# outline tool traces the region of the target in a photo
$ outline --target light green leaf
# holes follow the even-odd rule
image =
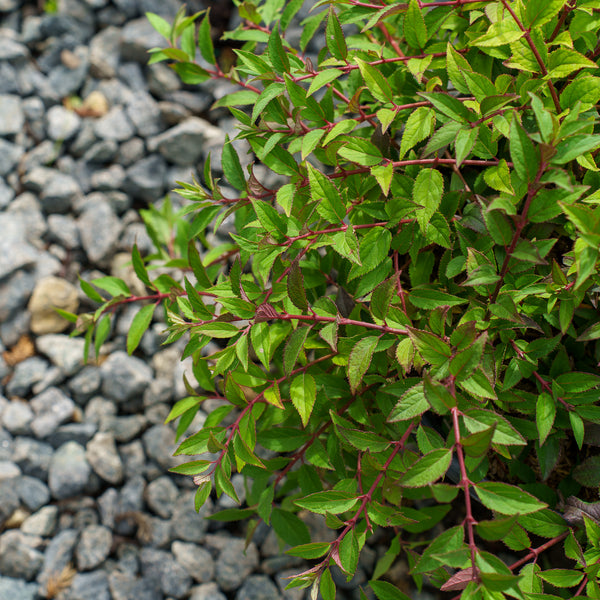
[[[552,164],[565,164],[581,155],[594,150],[600,147],[600,134],[583,134],[568,137],[560,142],[556,148],[556,153],[551,159]]]
[[[505,515],[522,514],[526,514],[533,513],[547,507],[547,505],[528,493],[518,487],[498,482],[482,482],[473,486],[482,503],[488,508]]]
[[[333,57],[342,60],[346,59],[348,52],[344,34],[337,16],[332,5],[330,8],[326,28],[326,44],[327,48]]]
[[[336,514],[342,513],[352,509],[358,501],[356,495],[340,490],[327,490],[314,493],[293,502],[298,506],[304,508],[314,513],[321,514],[331,513]]]
[[[539,440],[540,446],[543,445],[552,428],[556,414],[556,408],[554,400],[551,395],[546,392],[544,392],[538,396],[536,407],[536,423],[539,435]]]
[[[427,43],[428,37],[427,28],[417,0],[409,0],[408,6],[404,20],[404,38],[410,47],[423,49]]]
[[[382,165],[378,165],[371,167],[371,173],[375,178],[380,186],[384,195],[388,195],[394,171],[393,163],[390,161],[387,165],[383,166]]]
[[[359,340],[353,348],[349,356],[347,369],[351,392],[355,394],[371,362],[373,354],[378,342],[378,337],[374,336],[370,336]]]
[[[441,202],[443,192],[444,184],[443,178],[440,172],[435,169],[423,168],[418,174],[413,187],[413,201],[423,208],[417,210],[417,219],[421,230],[424,234],[427,229],[428,222],[439,207]]]
[[[513,195],[514,191],[511,184],[510,177],[510,172],[507,163],[505,159],[501,159],[497,165],[487,168],[483,173],[484,180],[490,187],[498,191]]]
[[[240,191],[246,189],[246,181],[242,167],[237,153],[230,140],[228,135],[226,133],[222,154],[222,165],[225,176],[231,185]]]
[[[533,181],[538,170],[539,160],[538,154],[531,140],[519,122],[514,114],[510,126],[510,135],[509,142],[510,152],[515,171],[523,182],[529,182]]]
[[[414,464],[409,469],[400,479],[400,485],[408,487],[421,487],[432,483],[443,476],[449,468],[452,457],[452,449],[437,449],[423,456]]]
[[[536,27],[540,27],[554,18],[565,4],[567,0],[528,0],[524,2],[525,10],[525,14],[524,25],[529,29]]]
[[[399,159],[402,159],[408,151],[421,141],[429,137],[434,129],[435,123],[435,114],[433,109],[429,107],[419,107],[410,114],[406,122],[402,136]]]
[[[560,78],[567,77],[573,72],[585,68],[597,69],[598,67],[595,63],[576,51],[566,48],[559,48],[550,54],[548,61],[549,78]]]
[[[130,356],[139,344],[143,335],[150,325],[156,305],[154,304],[149,304],[144,306],[136,313],[130,326],[127,336],[127,351]]]
[[[301,373],[294,378],[290,386],[290,395],[292,402],[299,414],[301,418],[303,426],[306,427],[311,415],[316,399],[316,386],[314,378],[308,373]]]
[[[324,86],[334,81],[342,75],[343,75],[343,71],[336,69],[326,69],[320,71],[314,78],[311,83],[308,89],[307,96],[311,95],[320,89]]]
[[[422,382],[407,390],[401,397],[389,416],[387,421],[392,422],[409,420],[424,413],[430,408],[424,393],[423,384]]]

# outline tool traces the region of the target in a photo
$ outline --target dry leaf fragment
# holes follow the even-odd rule
[[[69,562],[60,572],[51,574],[47,582],[45,596],[48,600],[57,597],[59,594],[70,586],[77,572]]]
[[[450,579],[443,584],[440,589],[442,592],[451,591],[459,591],[465,589],[469,582],[475,579],[473,575],[473,570],[471,566],[466,569],[459,571],[453,575]]]
[[[563,517],[568,524],[574,526],[578,527],[584,525],[584,516],[586,516],[595,522],[600,525],[600,501],[589,503],[581,500],[571,495],[565,502],[562,509],[563,513]]]
[[[6,363],[11,367],[35,355],[35,347],[31,339],[26,335],[22,335],[17,342],[11,349],[4,352],[3,357]]]

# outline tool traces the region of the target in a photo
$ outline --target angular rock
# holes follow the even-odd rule
[[[32,511],[36,511],[47,504],[50,500],[50,492],[46,484],[38,479],[27,475],[23,475],[14,482],[14,486],[17,493],[22,504]]]
[[[283,600],[277,588],[271,579],[265,575],[250,575],[243,583],[235,595],[236,600]]]
[[[31,433],[31,424],[34,418],[34,414],[29,405],[22,401],[18,400],[13,400],[4,410],[2,414],[2,425],[7,431],[15,435],[26,435]]]
[[[25,119],[21,98],[17,95],[5,94],[0,94],[0,105],[2,108],[0,111],[0,137],[15,135],[21,131],[24,125]]]
[[[67,385],[75,401],[81,404],[88,400],[100,389],[101,383],[101,376],[99,367],[90,365],[84,367],[73,377],[69,381]]]
[[[19,497],[14,486],[14,481],[11,479],[9,480],[0,481],[0,528],[3,527],[6,522],[19,507]],[[0,573],[5,574],[10,574],[8,573],[0,570]]]
[[[215,563],[210,553],[202,547],[192,543],[187,543],[176,541],[172,544],[171,550],[176,560],[187,572],[194,580],[200,583],[209,582],[213,580],[215,569]]]
[[[164,594],[178,599],[186,597],[192,582],[191,578],[182,566],[178,564],[170,553],[164,551],[144,548],[140,556],[143,576],[152,579],[158,579],[159,584]]]
[[[220,553],[216,563],[216,580],[220,588],[224,591],[232,591],[237,590],[251,573],[258,567],[259,561],[259,557],[257,549],[254,543],[250,543],[245,550],[245,541],[241,539],[232,539]]]
[[[211,124],[204,120],[197,117],[191,117],[148,141],[148,148],[150,152],[158,151],[168,160],[173,163],[187,166],[196,164],[199,160],[203,153],[203,145],[206,135],[207,129],[214,128]]]
[[[48,216],[47,223],[50,240],[58,243],[63,247],[69,250],[73,250],[79,247],[80,243],[79,231],[73,217],[69,215],[53,214]]]
[[[148,57],[148,51],[155,47],[165,47],[165,39],[154,29],[146,18],[142,17],[128,22],[121,30],[121,56],[123,60],[137,62],[142,64],[146,64]]]
[[[38,350],[49,358],[55,366],[59,368],[65,375],[70,376],[74,375],[81,369],[82,365],[84,345],[84,340],[80,338],[72,338],[66,335],[54,334],[41,335],[36,340],[36,346]]]
[[[119,351],[111,354],[107,360],[101,365],[102,385],[103,394],[120,404],[124,404],[137,397],[141,400],[141,396],[152,377],[152,369],[141,359],[128,355],[124,352]]]
[[[118,442],[127,442],[138,436],[147,424],[147,419],[142,415],[132,415],[128,416],[108,416],[102,419],[100,425],[100,430],[110,432]]]
[[[173,482],[171,478],[165,475],[156,479],[148,484],[145,491],[145,500],[149,507],[154,513],[163,518],[169,518],[172,514],[174,510],[179,491]]]
[[[24,474],[43,481],[47,480],[50,464],[53,457],[53,448],[49,444],[27,437],[17,437],[14,443],[13,454],[12,458],[19,466]]]
[[[49,443],[56,449],[68,441],[74,441],[83,446],[87,445],[87,444],[97,431],[96,424],[84,422],[82,423],[69,423],[58,427],[55,432],[54,432],[45,439]]]
[[[114,571],[109,576],[110,591],[112,595],[112,600],[163,600],[164,598],[162,591],[158,582],[154,579],[138,578],[131,574]]]
[[[110,433],[104,432],[98,432],[88,443],[86,449],[86,458],[93,469],[101,478],[110,483],[116,484],[121,482],[123,478],[123,466],[115,444],[114,436]]]
[[[0,460],[0,481],[10,480],[14,480],[22,474],[21,470],[16,463],[6,460]]]
[[[59,425],[70,419],[73,415],[75,405],[72,400],[65,395],[62,391],[57,388],[51,387],[33,398],[30,403],[31,408],[35,411],[35,416],[30,426],[36,437],[43,438],[56,431]]]
[[[68,592],[68,600],[111,600],[108,579],[108,574],[104,571],[94,571],[89,573],[80,573],[75,576]]]
[[[90,76],[101,79],[115,77],[120,59],[121,31],[118,27],[107,27],[95,35],[90,42]]]
[[[55,577],[62,572],[73,559],[73,553],[78,536],[78,532],[74,529],[64,529],[52,538],[47,546],[43,556],[43,565],[37,579],[42,597],[45,595],[46,585],[51,577]]]
[[[52,69],[48,76],[48,82],[53,92],[55,98],[60,99],[69,96],[78,92],[83,84],[89,69],[89,63],[88,48],[85,46],[78,46],[72,51],[68,50],[61,52],[61,60],[62,64]],[[48,35],[57,35],[56,30]]]
[[[29,536],[17,530],[9,530],[0,535],[0,574],[12,577],[23,579],[27,581],[32,581],[41,569],[43,562],[43,554],[34,547],[36,539],[34,536]]]
[[[134,135],[134,128],[124,109],[120,106],[113,106],[108,113],[96,121],[94,130],[97,137],[104,140],[110,140],[118,142],[125,141]]]
[[[19,145],[0,138],[0,176],[4,177],[13,172],[24,153],[23,147]]]
[[[139,136],[143,137],[147,137],[158,134],[163,128],[159,107],[157,103],[150,94],[142,91],[137,91],[127,104],[126,111]]]
[[[71,111],[60,105],[55,105],[49,109],[46,114],[47,128],[47,134],[52,140],[59,141],[67,141],[74,137],[78,132],[81,125],[81,119],[77,113]]]
[[[52,536],[56,527],[58,515],[58,506],[44,506],[38,511],[26,518],[21,525],[20,529],[23,533],[45,537]]]
[[[126,170],[126,179],[123,188],[126,192],[137,198],[150,202],[154,202],[164,195],[164,178],[167,170],[165,161],[160,155],[152,154],[136,162]]]
[[[82,571],[86,571],[94,569],[103,563],[110,553],[112,542],[112,535],[110,530],[106,527],[99,525],[92,525],[85,528],[82,532],[75,551],[75,555],[77,563],[77,568]]]
[[[69,322],[57,313],[53,308],[59,308],[68,312],[75,313],[79,307],[78,292],[74,285],[64,279],[57,277],[45,277],[38,282],[29,301],[28,308],[31,314],[31,328],[33,332],[39,335],[62,332],[69,326]]]
[[[35,583],[27,583],[21,579],[17,579],[13,577],[0,577],[0,598],[4,598],[12,600],[36,600],[37,596],[37,587]]]
[[[54,498],[59,500],[78,495],[85,489],[91,470],[90,466],[85,455],[85,449],[78,443],[71,441],[62,445],[53,455],[50,463],[48,477],[48,484]]]
[[[7,185],[2,177],[0,177],[0,210],[4,209],[8,206],[15,196],[15,193],[13,189]]]
[[[96,264],[101,264],[109,260],[111,256],[117,249],[116,245],[120,235],[122,227],[121,223],[111,208],[110,204],[102,194],[90,194],[90,201],[78,221],[78,225],[82,244],[90,261]]]
[[[12,212],[0,213],[0,231],[4,232],[0,240],[0,280],[19,269],[31,267],[38,260],[39,252],[26,241],[26,232],[27,232],[25,216]]]
[[[29,171],[23,180],[23,184],[26,189],[39,194],[40,199],[43,210],[47,213],[66,213],[71,207],[73,202],[81,193],[81,189],[76,179],[70,175],[48,167],[38,166]]]

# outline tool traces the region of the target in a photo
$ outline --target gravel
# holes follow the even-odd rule
[[[183,3],[178,0],[61,0],[55,13],[38,9],[43,3],[0,0],[0,313],[0,599],[37,600],[51,596],[63,600],[271,600],[304,598],[282,592],[272,556],[259,550],[258,542],[245,547],[243,531],[205,517],[232,504],[209,499],[198,515],[194,508],[195,487],[190,478],[168,472],[191,457],[174,457],[176,423],[163,423],[175,400],[187,394],[182,381],[181,347],[163,349],[165,323],[160,310],[133,357],[125,353],[127,330],[137,309],[119,310],[96,362],[92,343],[89,362],[84,361],[84,338],[70,336],[74,326],[54,309],[76,314],[94,311],[98,306],[85,297],[77,280],[108,276],[122,277],[138,296],[147,293],[134,274],[129,255],[135,242],[144,256],[155,251],[138,211],[162,202],[177,180],[189,181],[201,172],[209,151],[216,167],[226,133],[234,135],[228,113],[208,109],[230,87],[208,81],[204,86],[185,86],[165,63],[147,64],[149,49],[166,45],[143,14],[152,10],[171,20]],[[202,0],[188,0],[189,14],[203,9]],[[172,194],[174,210],[187,202]],[[217,235],[223,241],[230,241],[225,226]],[[243,495],[243,481],[238,476],[233,483]],[[200,410],[194,426],[207,416]],[[299,35],[297,21],[290,27]]]

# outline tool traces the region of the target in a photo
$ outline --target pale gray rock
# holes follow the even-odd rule
[[[0,136],[11,136],[20,132],[24,126],[25,118],[21,99],[19,96],[10,94],[2,94],[0,97]]]
[[[124,109],[120,106],[113,106],[108,113],[96,121],[94,130],[96,135],[101,139],[119,142],[127,140],[134,135],[134,128]]]
[[[206,131],[214,127],[207,122],[197,117],[190,117],[174,127],[155,137],[151,138],[148,142],[148,148],[150,152],[158,151],[161,154],[168,160],[173,163],[187,166],[197,164],[203,153],[203,145],[206,135]]]
[[[33,398],[30,402],[30,406],[35,411],[35,416],[30,425],[32,432],[39,438],[43,438],[55,432],[59,425],[69,420],[73,415],[75,406],[72,400],[68,397],[58,388],[51,387]]]
[[[15,483],[13,479],[0,481],[0,528],[2,528],[6,522],[19,507],[19,497],[15,489]],[[2,554],[1,550],[2,546],[0,537],[0,560],[1,562]],[[0,574],[10,574],[9,572],[3,571],[0,567]]]
[[[98,432],[88,443],[86,449],[86,456],[87,460],[97,475],[109,483],[116,484],[121,482],[123,478],[123,465],[117,450],[114,437],[111,433],[105,432]]]
[[[17,479],[14,483],[15,488],[22,504],[31,511],[36,511],[46,505],[50,500],[50,491],[45,483],[36,478],[24,475]]]
[[[192,580],[184,568],[178,564],[170,553],[160,550],[144,548],[140,556],[143,576],[146,578],[157,580],[164,594],[178,599],[186,597],[191,586]]]
[[[34,418],[34,414],[28,404],[19,400],[12,400],[2,413],[2,425],[7,431],[14,435],[27,435],[31,433],[31,424]]]
[[[114,436],[115,440],[121,443],[130,441],[136,437],[144,430],[147,425],[147,419],[142,415],[129,415],[127,416],[107,416],[101,419],[100,426],[101,431],[109,432]]]
[[[111,354],[107,360],[102,363],[101,372],[103,380],[102,389],[104,395],[123,405],[126,410],[128,401],[137,400],[141,401],[142,394],[152,377],[152,369],[142,360],[136,357],[127,355],[125,352],[119,351]]]
[[[213,582],[209,582],[193,587],[191,590],[190,600],[226,600],[227,598],[219,589],[217,583]]]
[[[112,542],[112,536],[111,532],[108,528],[101,525],[92,525],[85,528],[81,533],[79,541],[75,550],[75,555],[77,563],[77,568],[81,571],[86,571],[91,570],[101,565],[106,559],[110,553]]]
[[[82,367],[84,344],[83,338],[73,338],[67,335],[55,334],[47,334],[38,337],[36,340],[36,346],[39,351],[50,359],[52,363],[60,369],[65,375],[70,376],[76,374]]]
[[[0,281],[18,269],[31,267],[36,261],[38,257],[38,251],[26,241],[26,228],[25,217],[20,214],[12,212],[0,213],[0,229],[3,233],[0,239]]]
[[[69,96],[78,92],[83,84],[87,75],[89,68],[89,63],[88,48],[85,46],[78,46],[72,52],[68,51],[61,53],[61,64],[51,70],[48,76],[48,82],[56,98],[59,99]],[[57,35],[53,31],[50,35]]]
[[[4,598],[12,600],[36,600],[37,596],[37,587],[35,583],[27,583],[21,579],[17,579],[13,577],[0,577],[0,598]]]
[[[75,178],[56,169],[40,166],[30,170],[23,179],[23,184],[26,189],[38,194],[43,210],[47,213],[63,213],[68,211],[71,207],[73,202],[81,193],[81,189]]]
[[[109,163],[115,159],[119,149],[118,143],[115,140],[109,139],[107,140],[102,140],[95,143],[88,148],[83,155],[83,159],[85,162],[102,164]]]
[[[251,573],[258,567],[259,561],[259,557],[257,549],[254,543],[250,543],[245,549],[245,541],[241,539],[232,539],[220,553],[216,563],[216,580],[220,588],[224,591],[232,591],[237,590]]]
[[[53,505],[51,506],[45,506],[25,519],[21,525],[20,529],[23,533],[45,537],[49,537],[53,535],[56,528],[58,516],[58,507]]]
[[[80,243],[79,230],[75,220],[71,215],[51,214],[47,218],[48,232],[50,240],[59,244],[64,248],[69,250],[73,250],[79,247]]]
[[[7,140],[0,138],[0,176],[4,177],[15,171],[14,170],[24,153],[24,149],[21,145],[13,143]]]
[[[68,387],[75,401],[82,404],[99,391],[101,384],[101,376],[99,367],[91,365],[85,367],[69,380]]]
[[[14,369],[12,376],[6,387],[6,391],[9,396],[17,396],[23,398],[30,392],[34,385],[43,380],[48,371],[49,367],[48,362],[41,357],[37,356],[32,356],[17,364]],[[24,414],[23,411],[18,411],[14,414]]]
[[[132,164],[126,171],[126,179],[123,187],[124,191],[137,198],[150,202],[154,202],[163,196],[165,191],[164,183],[164,179],[167,169],[165,160],[160,156],[155,154],[151,154]]]
[[[56,430],[45,439],[52,447],[57,448],[69,441],[74,441],[83,446],[87,445],[90,440],[97,432],[97,427],[95,424],[86,422],[80,423],[69,423],[59,426]]]
[[[108,579],[108,574],[104,571],[101,570],[88,573],[80,573],[75,576],[71,585],[65,597],[65,600],[111,600]]]
[[[67,141],[74,137],[77,133],[81,124],[81,118],[73,111],[71,111],[60,105],[55,105],[50,108],[46,114],[47,128],[47,134],[52,140],[59,141]]]
[[[18,478],[22,474],[21,470],[17,464],[11,461],[7,460],[0,460],[0,481],[11,480]]]
[[[6,183],[2,177],[0,177],[0,210],[4,209],[8,206],[15,196],[14,190]]]
[[[157,103],[150,94],[143,91],[137,91],[126,105],[126,112],[136,129],[137,134],[142,137],[147,137],[158,134],[164,127],[161,122],[161,117],[159,107]]]
[[[28,437],[24,437],[18,436],[14,441],[12,460],[18,464],[24,474],[45,482],[48,476],[48,473],[54,450],[51,445]]]
[[[42,568],[37,579],[39,586],[40,593],[43,597],[45,593],[46,585],[49,579],[62,571],[68,564],[72,562],[75,545],[79,535],[76,529],[64,529],[54,536],[50,541],[44,552]]]
[[[7,576],[23,579],[27,581],[32,581],[41,569],[43,562],[43,554],[35,547],[37,540],[35,536],[29,536],[18,530],[9,530],[0,535],[0,574]]]
[[[175,507],[175,503],[178,496],[178,489],[173,482],[171,478],[165,475],[156,479],[148,484],[145,491],[145,500],[149,507],[154,513],[163,518],[169,518],[173,513]]]
[[[113,600],[163,600],[164,598],[160,585],[156,579],[139,578],[134,575],[127,573],[121,573],[118,571],[113,571],[109,576],[109,580],[110,590]]]
[[[125,179],[125,170],[121,165],[115,164],[111,164],[108,168],[97,171],[92,176],[90,180],[90,184],[93,189],[103,192],[117,190],[121,188]]]
[[[121,30],[121,56],[123,60],[136,62],[144,64],[148,61],[148,51],[155,47],[165,47],[166,43],[164,38],[157,32],[154,29],[146,18],[142,17],[128,22]]]
[[[215,565],[214,560],[209,552],[200,546],[190,543],[176,541],[171,545],[171,550],[176,560],[196,582],[203,583],[210,582],[214,579]]]
[[[111,256],[116,250],[116,246],[121,232],[122,226],[106,198],[100,193],[88,195],[89,201],[78,220],[78,224],[82,245],[90,261],[100,265],[109,260]]]
[[[250,575],[243,583],[237,592],[235,598],[237,600],[283,600],[277,588],[271,579],[265,575]]]
[[[117,27],[107,27],[95,35],[90,42],[90,76],[101,79],[115,77],[120,59],[121,30]]]
[[[91,470],[90,466],[85,455],[85,449],[78,443],[70,441],[58,448],[52,457],[49,468],[48,479],[49,487],[52,493],[53,497],[59,500],[78,495],[85,489]]]

